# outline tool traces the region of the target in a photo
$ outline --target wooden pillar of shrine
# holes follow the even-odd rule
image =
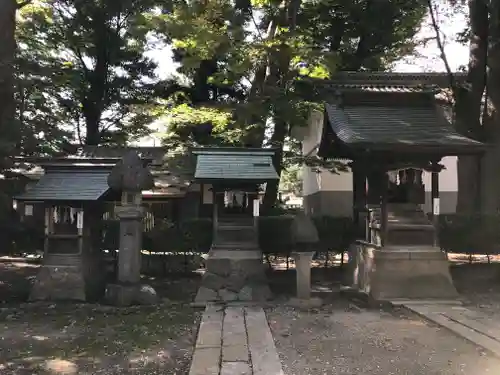
[[[440,208],[439,185],[439,174],[440,168],[438,162],[433,162],[431,172],[431,195],[432,201],[432,217],[434,228],[435,228],[434,233],[434,246],[437,247],[439,246],[439,222]]]
[[[358,238],[366,238],[366,230],[367,208],[366,209],[367,199],[366,167],[363,161],[357,161],[352,164],[353,186],[353,221],[356,228],[356,234]]]
[[[217,232],[218,224],[218,207],[217,192],[215,187],[212,187],[213,203],[213,213],[212,217],[213,225],[213,241],[215,242]]]

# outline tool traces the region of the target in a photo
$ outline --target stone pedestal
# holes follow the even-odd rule
[[[270,299],[272,295],[268,285],[262,260],[262,254],[260,250],[225,250],[216,248],[209,251],[206,263],[207,270],[202,278],[202,282],[195,299],[195,303],[216,302],[245,301],[264,301]]]
[[[135,304],[153,304],[159,301],[154,289],[148,285],[141,285],[140,281],[142,234],[143,227],[142,220],[144,213],[142,206],[132,205],[125,205],[116,208],[115,213],[120,220],[120,250],[118,258],[118,282],[107,285],[106,292],[106,300],[110,303],[117,306],[127,306]]]
[[[294,261],[295,259],[296,276],[297,298],[302,299],[309,299],[311,296],[311,263],[314,252],[301,252],[299,253],[293,253]]]
[[[393,247],[388,246],[372,253],[373,259],[367,261],[366,265],[372,265],[369,277],[370,291],[370,296],[377,300],[412,299],[453,299],[458,298],[458,293],[455,288],[450,273],[447,255],[438,248],[417,246]]]
[[[104,264],[101,258],[96,253],[94,257],[79,255],[49,255],[44,256],[43,263],[31,290],[29,298],[30,301],[43,300],[52,300],[50,301],[65,300],[80,301],[84,302],[95,301],[101,298],[104,293],[105,273],[103,272]]]
[[[434,240],[434,227],[417,205],[407,204],[390,204],[388,208],[388,214],[387,227],[384,246],[359,240],[349,249],[349,261],[348,268],[350,276],[347,284],[377,300],[414,299],[454,299],[458,297],[458,293],[453,284],[449,269],[448,256],[437,247],[433,246]]]
[[[296,297],[290,299],[288,303],[292,306],[298,308],[307,308],[319,307],[323,304],[321,298],[313,297],[311,299],[311,263],[314,252],[297,252],[292,254],[295,260],[296,276],[296,286],[297,292]]]

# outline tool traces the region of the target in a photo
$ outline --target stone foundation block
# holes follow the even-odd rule
[[[209,253],[208,258],[206,262],[207,270],[202,279],[201,286],[195,299],[195,303],[212,302],[253,301],[264,301],[272,298],[272,294],[267,282],[264,266],[262,260],[262,253],[258,250],[216,250],[212,249]]]
[[[148,285],[130,285],[112,284],[108,284],[106,290],[106,301],[115,306],[122,306],[120,307],[135,305],[149,305],[158,303],[159,299],[154,288]]]
[[[426,247],[415,246],[374,248],[374,245],[358,243],[356,247],[356,253],[352,260],[353,264],[350,265],[350,270],[353,274],[352,278],[353,284],[358,290],[366,293],[375,300],[414,299],[444,299],[448,300],[458,298],[458,293],[452,281],[447,255],[439,249],[430,246]]]
[[[29,301],[44,300],[50,300],[54,301],[61,300],[83,301],[90,302],[98,301],[104,294],[106,273],[102,271],[104,267],[101,257],[95,254],[85,255],[58,255],[50,254],[45,256],[43,263],[38,273],[30,293]]]
[[[62,300],[85,301],[87,300],[85,288],[85,282],[82,268],[78,266],[59,266],[43,265],[38,273],[29,297],[29,301],[44,300]]]

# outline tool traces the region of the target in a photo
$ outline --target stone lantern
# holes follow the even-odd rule
[[[290,304],[300,307],[311,307],[320,306],[323,302],[318,298],[311,298],[311,262],[319,240],[317,229],[311,218],[301,211],[294,219],[291,226],[291,231],[293,251],[292,255],[295,261],[296,273],[297,297],[290,300]]]
[[[108,184],[111,189],[121,193],[121,205],[116,208],[115,212],[120,221],[119,249],[117,282],[107,285],[106,296],[108,301],[113,304],[123,306],[134,304],[141,304],[154,303],[157,297],[153,287],[141,285],[140,279],[142,239],[144,210],[142,203],[142,191],[150,189],[154,186],[153,176],[134,150],[126,154],[116,165],[108,176]]]

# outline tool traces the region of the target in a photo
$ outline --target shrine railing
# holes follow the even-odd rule
[[[382,227],[382,211],[380,207],[369,207],[367,210],[366,225],[365,236],[364,240],[368,243],[376,245],[381,247],[381,236],[383,228]]]

